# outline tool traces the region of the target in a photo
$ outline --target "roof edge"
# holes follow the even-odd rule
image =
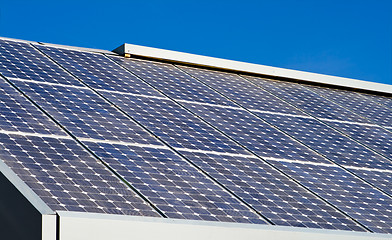
[[[6,165],[6,162],[5,164],[1,158],[0,161],[0,171],[18,190],[42,215],[52,215],[56,213],[36,194],[25,182],[24,182],[15,174],[13,170]]]
[[[162,60],[199,66],[246,73],[289,79],[297,80],[305,82],[353,89],[374,92],[384,94],[392,94],[392,85],[379,83],[334,76],[315,73],[301,71],[268,66],[231,60],[205,56],[169,50],[167,50],[125,43],[112,51],[121,55],[129,54],[135,56]]]

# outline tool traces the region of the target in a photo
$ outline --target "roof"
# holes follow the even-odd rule
[[[64,224],[70,219],[79,218],[70,230],[85,218],[125,222],[158,222],[164,230],[167,223],[178,222],[185,230],[192,226],[211,226],[206,235],[216,228],[260,229],[252,237],[271,231],[285,232],[286,237],[294,233],[311,238],[319,234],[326,236],[336,234],[343,237],[383,238],[383,234],[392,233],[392,194],[390,182],[392,175],[392,98],[384,95],[390,92],[389,85],[367,83],[334,77],[274,68],[129,45],[120,46],[120,54],[102,50],[80,48],[0,38],[1,109],[0,122],[0,171],[44,216],[58,215]],[[255,230],[244,230],[245,235]],[[124,52],[132,56],[123,57]]]

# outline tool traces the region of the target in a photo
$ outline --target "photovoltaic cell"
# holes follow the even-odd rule
[[[244,195],[248,191],[246,202],[252,204],[262,214],[268,217],[275,224],[284,225],[353,230],[362,230],[358,225],[317,198],[306,190],[284,176],[261,161],[247,153],[218,132],[163,96],[147,96],[134,93],[131,84],[119,92],[99,89],[101,84],[90,84],[102,94],[155,134],[180,151],[182,155],[186,157],[209,174],[219,177],[219,181],[226,184],[231,181],[230,187],[235,193]],[[149,168],[152,163],[144,160],[136,167],[133,163],[131,168],[137,170],[127,177],[133,178],[130,182],[138,183],[137,187],[142,193],[150,198],[158,197],[160,199],[153,199],[153,203],[158,202],[158,207],[168,211],[166,214],[173,214],[178,218],[178,207],[184,203],[169,204],[170,200],[162,200],[162,196],[158,196],[154,193],[142,191],[146,189],[145,182],[150,182],[154,177],[147,174],[151,170],[140,169],[140,165]],[[87,77],[83,74],[74,73],[82,80],[95,78],[95,71],[102,71],[101,67],[89,62],[94,71],[90,72],[91,76]],[[273,201],[261,201],[256,198],[265,192],[267,187],[271,188],[267,195],[273,197]],[[318,222],[314,217],[320,213],[321,209],[329,209],[321,214],[327,219],[332,218],[331,222]],[[109,159],[116,159],[129,154],[119,150]],[[155,184],[158,190],[162,190],[162,179],[158,178]],[[102,156],[114,150],[110,147],[97,154]],[[178,170],[177,166],[170,165],[167,171]],[[285,186],[285,191],[276,189],[276,186]],[[256,184],[262,175],[264,178],[263,183]],[[254,185],[253,191],[248,189],[247,184]],[[165,169],[160,162],[156,167],[160,169]],[[135,174],[139,174],[141,179],[134,179]],[[117,165],[106,159],[112,167]],[[88,144],[91,150],[98,148]],[[213,162],[219,162],[221,166],[216,166]],[[250,166],[246,167],[247,161],[251,161]],[[70,56],[75,59],[80,56]],[[160,71],[154,78],[159,77]],[[294,203],[294,197],[298,200]],[[299,209],[304,210],[301,214]],[[210,161],[211,165],[205,163]],[[230,170],[236,171],[233,174]],[[61,58],[61,54],[56,57]],[[171,186],[169,182],[167,188]]]
[[[342,107],[326,99],[304,87],[303,85],[297,83],[278,81],[265,79],[257,77],[246,77],[247,79],[252,81],[260,87],[267,90],[274,95],[316,117],[328,120],[334,120],[354,122],[369,123],[367,120],[354,115],[350,112]]]
[[[191,90],[194,86],[202,84],[195,79],[186,75],[179,70],[167,65],[156,64],[152,62],[143,62],[143,64],[135,63],[143,61],[128,60],[124,60],[123,64],[131,70],[136,67],[135,75],[140,71],[153,74],[155,78],[142,78],[161,91],[169,95],[178,88],[182,89],[182,95],[177,95],[175,99],[209,123],[261,156],[268,157],[291,159],[299,159],[312,158],[321,159],[318,161],[325,161],[325,160],[302,145],[294,141],[290,138],[244,110],[233,104],[231,102],[209,88],[203,84],[203,95],[208,96],[211,101],[205,105],[200,101],[188,101],[192,96]],[[159,77],[164,75],[169,71],[174,71],[178,74],[170,74],[174,77]],[[217,106],[208,104],[212,102],[224,104]],[[181,75],[181,79],[177,79],[177,75]],[[231,105],[236,106],[235,108],[227,107]],[[181,80],[188,79],[181,84]]]
[[[168,99],[160,99],[148,97],[136,96],[111,92],[112,93],[101,92],[118,106],[124,110],[135,119],[174,148],[183,148],[200,150],[242,154],[248,154],[245,150],[221,134],[216,130],[203,122],[201,120]]]
[[[154,210],[86,151],[82,148],[27,99],[4,80],[0,78],[0,159],[4,162],[44,200],[52,210],[62,210],[136,215],[151,216],[160,216]]]
[[[378,103],[383,105],[384,106],[389,107],[387,108],[392,109],[392,98],[384,96],[369,94],[361,93],[357,93],[364,97]]]
[[[307,186],[322,197],[342,210],[374,232],[385,233],[392,233],[392,210],[390,207],[392,203],[392,199],[373,188],[350,175],[346,174],[342,169],[338,167],[295,163],[291,162],[275,161],[273,164],[289,174],[297,180]]]
[[[366,230],[352,220],[348,215],[374,232],[392,233],[392,199],[300,143],[304,143],[390,195],[392,173],[390,161],[350,139],[358,141],[377,152],[392,159],[390,131],[372,124],[372,121],[388,127],[390,117],[387,100],[363,94],[338,91],[325,92],[322,88],[249,77],[253,83],[235,74],[212,71],[142,60],[132,60],[95,53],[0,40],[0,72],[49,114],[139,193],[147,199],[167,217],[230,222],[267,223],[250,206],[274,224],[305,227],[361,231]],[[160,215],[101,163],[62,130],[5,81],[0,82],[0,156],[52,209],[150,216]],[[88,87],[93,88],[144,127],[140,126]],[[77,78],[73,77],[39,51],[48,55]],[[296,138],[299,142],[279,131],[277,127]],[[249,153],[244,147],[258,154],[262,159]],[[360,119],[347,108],[365,117]],[[348,134],[348,138],[328,126]],[[318,118],[323,122],[306,115],[303,111]],[[301,183],[305,188],[296,183],[293,179]],[[154,136],[164,141],[166,146]]]
[[[336,163],[340,164],[348,168],[358,176],[388,193],[391,186],[388,182],[391,173],[387,172],[392,170],[391,161],[375,153],[340,133],[311,117],[297,115],[303,113],[271,95],[262,89],[250,84],[242,78],[235,74],[185,67],[182,68],[198,79],[241,105],[247,108],[263,119],[277,127]],[[280,107],[271,111],[257,111],[260,110],[265,110],[262,104],[256,107],[252,103],[260,101],[270,103]],[[325,88],[325,92],[331,93]],[[372,171],[376,171],[377,177]]]
[[[272,123],[313,149],[322,154],[329,159],[341,165],[363,179],[387,193],[392,193],[391,189],[392,185],[389,181],[392,174],[392,161],[381,156],[375,153],[347,137],[313,119],[305,118],[297,118],[293,117],[263,114],[264,119]]]
[[[181,151],[181,153],[198,165],[216,179],[260,212],[275,224],[280,225],[305,227],[335,229],[362,231],[361,227],[315,196],[267,164],[257,158],[250,156],[231,156],[207,153]],[[322,219],[320,222],[320,215]]]
[[[343,108],[313,92],[301,85],[296,83],[281,82],[252,77],[247,77],[259,85],[259,87],[265,88],[269,91],[283,99],[291,104],[300,108],[313,116],[320,118],[323,122],[335,128],[361,143],[383,155],[391,159],[392,155],[392,136],[390,131],[379,127],[364,118],[359,117],[348,110]]]
[[[49,118],[41,113],[38,108],[34,106],[21,94],[2,78],[0,78],[0,129],[4,131],[17,131],[29,133],[47,134],[66,135],[59,127],[53,124]]]
[[[90,142],[85,144],[99,156],[137,189],[167,216],[173,218],[177,218],[203,220],[233,222],[267,223],[254,213],[215,183],[208,179],[199,171],[168,149],[162,149],[121,145],[117,144],[99,143]]]
[[[178,70],[169,64],[157,63],[144,60],[145,61],[133,60],[128,60],[116,57],[110,57],[115,61],[127,67],[131,71],[151,84],[169,96],[175,99],[179,99],[187,101],[194,101],[211,104],[216,104],[230,106],[235,106],[222,97],[212,93],[210,89],[196,81],[191,77]],[[170,86],[166,85],[170,83]]]
[[[24,92],[42,107],[73,134],[77,137],[124,142],[146,144],[161,144],[154,137],[137,125],[116,109],[101,98],[88,88],[81,88],[43,84],[14,80],[13,82]]]
[[[350,138],[354,139],[362,143],[381,154],[392,160],[392,133],[385,129],[374,125],[365,125],[344,123],[334,122],[329,122],[328,124],[350,136]]]
[[[37,81],[45,81],[53,83],[59,83],[76,85],[80,86],[81,84],[71,76],[64,72],[61,68],[30,45],[26,43],[2,40],[0,38],[0,73],[7,78],[18,78]]]
[[[90,86],[98,89],[102,89],[112,91],[119,91],[137,94],[145,94],[151,96],[160,95],[157,91],[148,86],[137,78],[107,58],[102,54],[97,54],[86,52],[57,48],[42,46],[38,45],[37,47],[46,54],[47,54],[63,67],[73,74],[83,79],[84,82]]]
[[[304,115],[304,113],[291,106],[264,90],[255,86],[254,84],[246,81],[238,75],[234,74],[210,70],[200,69],[189,67],[177,66],[180,68],[194,76],[200,81],[206,84],[212,88],[223,94],[227,97],[235,101],[248,109],[262,111],[299,115]]]
[[[363,97],[361,94],[355,92],[337,89],[331,89],[322,87],[310,86],[306,86],[306,88],[346,108],[356,114],[366,118],[370,121],[379,125],[392,127],[392,110],[385,106],[379,104],[375,102],[368,98]]]
[[[268,114],[262,114],[262,117],[279,128],[312,148],[335,162],[347,166],[361,167],[383,169],[388,170],[392,170],[392,162],[389,160],[377,154],[338,132],[314,119],[310,118],[293,117]]]
[[[159,216],[155,210],[134,193],[122,182],[117,178],[72,139],[54,138],[50,137],[26,136],[18,134],[4,134],[0,133],[0,158],[32,189],[41,197],[48,206],[54,210],[60,210],[103,213],[149,216]]]
[[[374,215],[371,221],[360,218],[358,212],[350,210],[345,212],[354,215],[367,226],[378,232],[386,232],[390,231],[389,223],[383,224],[385,217],[389,217],[390,213],[383,213],[391,200],[385,195],[340,168],[326,162],[326,160],[313,152],[301,149],[302,146],[297,148],[291,144],[296,143],[281,137],[286,136],[275,130],[270,132],[268,128],[264,129],[260,129],[262,121],[258,119],[254,120],[252,115],[244,114],[241,111],[223,107],[210,106],[205,104],[185,102],[181,103],[204,119],[242,144],[265,158],[277,166],[275,160],[281,158],[288,159],[282,162],[292,162],[305,161],[319,158],[321,160],[317,164],[308,166],[313,167],[308,171],[304,169],[302,173],[309,177],[304,179],[299,179],[299,181],[310,189],[323,195],[320,196],[329,201],[335,199],[326,193],[334,188],[338,191],[337,195],[342,197],[347,203],[349,207],[347,209],[361,205],[361,202],[369,198],[374,202],[381,196],[385,199],[386,203],[379,207],[365,209]],[[357,200],[357,193],[360,189],[352,192],[348,189],[354,189],[356,185],[364,189],[361,193],[376,193],[380,196],[375,197],[371,194],[366,195],[364,199]],[[291,172],[290,168],[281,168],[284,172],[297,179],[296,172]],[[168,80],[160,79],[161,84],[165,84],[166,88],[170,87],[172,80]],[[320,176],[315,170],[326,166],[330,166]],[[260,152],[259,146],[267,146],[270,144],[267,148],[268,152]],[[265,136],[264,143],[260,135],[262,132],[269,132]],[[154,80],[144,79],[156,87]],[[157,88],[166,93],[164,88]],[[211,89],[210,96],[215,94]],[[183,87],[187,87],[190,85],[185,83]],[[317,186],[314,181],[321,182]],[[349,181],[344,181],[340,179],[349,179]],[[283,142],[282,146],[276,147]],[[339,178],[335,177],[337,173]],[[324,179],[326,182],[323,186]]]
[[[375,185],[385,192],[391,196],[392,194],[392,172],[388,170],[370,169],[362,169],[352,168],[348,167],[348,169],[357,175],[369,182]]]
[[[161,199],[171,203],[174,207],[160,205],[160,210],[167,216],[177,218],[256,223],[266,223],[262,218],[211,180],[172,151],[168,149],[163,154],[161,149],[166,147],[155,138],[86,87],[81,87],[58,85],[17,80],[11,80],[27,95],[39,105],[82,142],[101,159],[118,173],[134,187],[146,196],[154,195],[156,197],[149,199],[155,206]],[[143,167],[150,161],[157,161],[161,158],[179,163],[178,174],[174,176],[174,171],[168,169],[160,171],[154,168]],[[134,175],[138,168],[143,170],[143,174],[147,174],[151,181],[145,181],[144,188],[131,181],[129,177]],[[180,188],[185,193],[168,194],[172,188]],[[190,172],[192,176],[177,177],[182,173]],[[194,195],[204,195],[208,197],[208,201],[197,197]],[[135,150],[139,145],[146,145],[151,147]],[[132,165],[132,160],[139,165],[135,169]],[[186,184],[191,185],[192,188],[181,187]],[[105,151],[100,151],[102,146],[106,147]],[[113,153],[116,158],[109,158]],[[165,183],[164,179],[171,180]],[[210,190],[212,185],[215,191]],[[115,146],[111,148],[106,145]]]
[[[300,117],[301,112],[294,108],[260,88],[256,87],[235,74],[199,69],[188,67],[181,67],[201,81],[253,112],[260,117],[299,140],[330,159],[341,164],[362,167],[370,167],[384,169],[389,169],[390,161],[376,154],[338,132],[309,116]],[[264,110],[261,103],[256,107],[252,103],[261,101],[263,102],[271,103],[275,106],[279,106],[279,109],[271,109],[274,111],[257,111]],[[347,92],[346,102],[350,95],[355,99],[356,104],[362,97],[358,93]],[[332,97],[337,90],[329,91],[330,89],[315,87],[307,87],[313,89],[322,89],[327,95]],[[360,104],[364,109],[367,102]]]
[[[321,162],[327,162],[327,160],[300,144],[281,132],[267,124],[260,119],[252,115],[245,111],[242,111],[195,104],[184,103],[185,106],[214,126],[231,137],[236,140],[241,144],[264,158],[278,158],[296,160],[303,160]]]

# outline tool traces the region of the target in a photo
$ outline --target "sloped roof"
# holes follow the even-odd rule
[[[0,158],[4,164],[2,168],[15,174],[39,200],[40,204],[56,212],[81,212],[220,222],[227,222],[381,233],[392,233],[392,165],[392,99],[382,85],[370,84],[361,89],[357,82],[346,81],[339,87],[322,86],[324,82],[315,80],[316,84],[297,75],[293,79],[307,82],[290,81],[290,75],[252,72],[242,68],[231,69],[226,65],[205,64],[190,61],[171,57],[168,51],[164,57],[137,53],[129,59],[111,52],[5,39],[0,42],[0,136]],[[335,79],[327,76],[321,79]]]

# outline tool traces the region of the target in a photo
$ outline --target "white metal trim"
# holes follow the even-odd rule
[[[392,85],[370,82],[366,81],[320,74],[301,71],[268,66],[256,64],[223,59],[173,51],[125,43],[112,51],[123,56],[126,53],[132,55],[163,60],[215,68],[236,71],[244,73],[260,74],[269,76],[300,80],[313,83],[318,83],[336,86],[345,87],[383,93],[392,94]]]
[[[57,215],[53,214],[54,215],[42,215],[42,240],[57,240]]]
[[[278,240],[282,239],[301,240],[328,240],[332,239],[337,240],[379,240],[391,239],[391,235],[385,234],[366,233],[335,230],[314,229],[256,224],[231,223],[191,220],[184,220],[160,218],[117,215],[59,211],[58,214],[60,216],[59,225],[60,240],[87,240],[92,239],[96,240],[119,239],[144,239],[181,240],[185,239],[192,240],[209,240],[266,239],[271,239]]]
[[[55,214],[55,213],[29,186],[24,182],[0,159],[0,171],[21,193],[41,214]]]

